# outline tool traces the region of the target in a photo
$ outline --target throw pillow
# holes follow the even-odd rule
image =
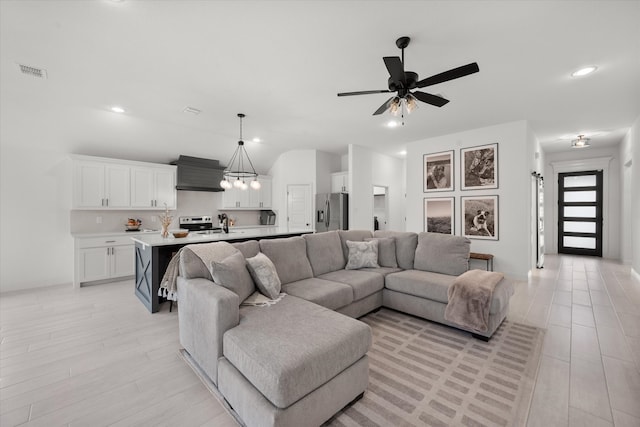
[[[346,243],[349,253],[348,261],[345,269],[356,269],[368,267],[378,268],[378,240],[372,240],[367,242],[367,241],[358,242],[352,241],[346,241]]]
[[[246,266],[245,258],[239,251],[220,261],[211,261],[210,266],[210,273],[215,283],[232,291],[238,295],[241,303],[255,291],[255,286]]]
[[[279,295],[281,288],[281,282],[279,278],[274,264],[267,256],[260,252],[256,256],[246,259],[248,269],[255,282],[256,285],[262,294],[272,299],[276,299]]]
[[[378,264],[382,267],[386,267],[397,268],[398,266],[396,256],[396,248],[395,239],[392,237],[388,237],[384,238],[366,238],[365,241],[378,240]]]

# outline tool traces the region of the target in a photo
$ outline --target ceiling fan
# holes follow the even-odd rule
[[[404,70],[404,49],[410,44],[410,37],[404,36],[396,40],[396,46],[402,50],[402,59],[396,56],[392,57],[382,57],[390,76],[388,82],[388,90],[375,90],[337,93],[338,96],[347,96],[397,92],[397,94],[391,97],[376,110],[372,115],[379,115],[390,109],[393,114],[402,113],[405,105],[409,113],[418,106],[416,100],[439,107],[443,106],[450,101],[440,96],[416,90],[411,93],[413,89],[426,87],[462,77],[479,72],[478,64],[474,62],[419,80],[418,73]]]

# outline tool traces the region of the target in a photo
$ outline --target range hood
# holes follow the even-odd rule
[[[178,160],[171,163],[177,166],[177,182],[176,189],[178,190],[215,192],[224,191],[220,186],[220,182],[223,178],[223,173],[224,167],[220,165],[218,160],[209,159],[180,155]]]

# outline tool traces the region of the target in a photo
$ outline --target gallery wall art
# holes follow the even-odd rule
[[[461,163],[461,190],[494,189],[498,188],[498,143],[491,144],[467,148],[460,149]]]
[[[455,207],[454,197],[445,197],[441,198],[424,198],[424,231],[446,234],[454,234],[454,205]]]
[[[444,152],[428,154],[423,155],[423,192],[454,191],[454,150]]]
[[[488,196],[477,196],[461,197],[461,203],[462,231],[464,236],[473,239],[498,240],[499,232],[499,216],[498,195],[490,195]]]

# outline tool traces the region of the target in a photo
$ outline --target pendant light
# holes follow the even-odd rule
[[[242,120],[246,114],[238,113],[237,115],[240,120],[240,136],[237,147],[229,162],[227,167],[223,170],[223,178],[220,183],[220,186],[225,189],[230,189],[234,187],[245,191],[250,186],[245,182],[252,178],[250,185],[252,189],[258,190],[262,186],[257,179],[258,175],[246,151],[242,137]]]

